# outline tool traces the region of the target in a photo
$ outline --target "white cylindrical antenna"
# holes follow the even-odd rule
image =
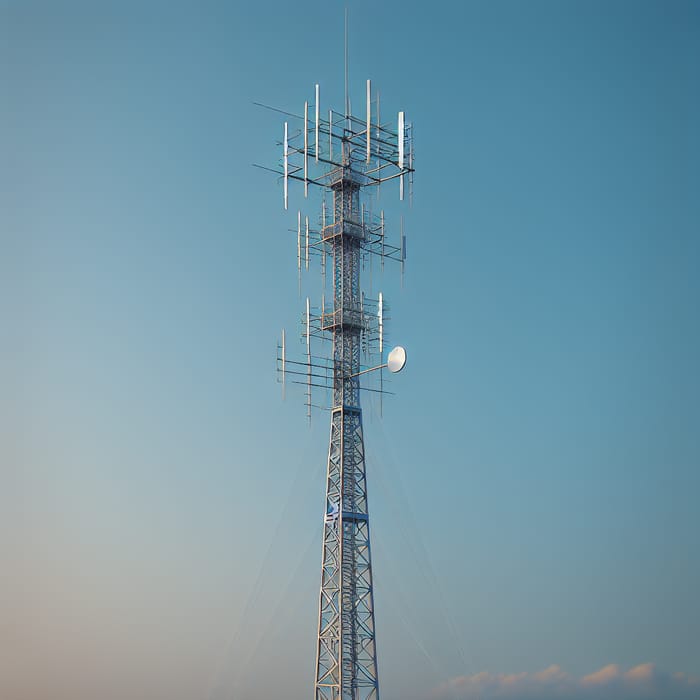
[[[308,101],[305,101],[304,106],[304,157],[303,161],[304,169],[304,196],[308,197]]]
[[[319,131],[320,109],[320,87],[318,83],[315,86],[315,159],[318,163],[319,155]]]
[[[332,110],[329,110],[329,160],[332,161],[333,155],[332,146],[333,136],[332,132],[333,124],[333,114]]]
[[[284,207],[286,211],[288,207],[288,122],[284,122],[283,158],[284,162]]]
[[[309,220],[307,215],[305,218],[305,268],[308,272],[309,266]]]
[[[366,87],[367,93],[366,102],[367,100],[366,109],[367,134],[366,139],[366,163],[370,164],[371,146],[371,82],[368,78]]]
[[[378,301],[378,320],[379,342],[379,352],[381,357],[383,350],[383,296],[381,292],[379,292]]]

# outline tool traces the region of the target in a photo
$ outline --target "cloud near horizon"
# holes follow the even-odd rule
[[[683,673],[667,673],[660,670],[652,663],[644,663],[625,671],[615,664],[607,665],[594,672],[579,678],[571,675],[556,664],[536,673],[496,674],[485,672],[453,678],[437,687],[432,696],[433,700],[641,700],[700,700],[700,679]]]

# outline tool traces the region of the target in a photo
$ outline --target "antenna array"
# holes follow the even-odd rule
[[[326,272],[333,259],[336,240],[350,234],[356,241],[362,269],[373,270],[375,260],[383,272],[386,259],[399,262],[402,282],[406,256],[406,240],[403,216],[400,222],[400,233],[396,242],[390,240],[386,230],[384,209],[377,211],[371,201],[378,201],[381,184],[398,179],[399,200],[403,201],[406,188],[412,202],[414,162],[412,123],[406,121],[404,112],[398,112],[394,125],[380,122],[379,93],[373,96],[371,81],[366,80],[366,110],[364,120],[328,109],[328,117],[322,116],[319,84],[314,85],[314,103],[304,102],[303,114],[284,113],[295,121],[284,121],[280,169],[263,168],[278,173],[283,182],[283,202],[285,209],[289,208],[290,179],[302,184],[304,198],[309,199],[310,185],[321,191],[321,207],[315,222],[299,209],[296,216],[298,290],[302,290],[302,273],[309,270],[312,259],[319,259],[324,289],[326,285]],[[313,389],[332,390],[331,357],[312,356],[309,346],[311,337],[323,341],[333,341],[338,322],[351,316],[360,330],[364,364],[382,358],[387,304],[369,297],[362,292],[357,299],[345,304],[334,303],[328,310],[323,297],[320,308],[307,304],[307,312],[303,319],[303,336],[307,341],[306,395],[307,417],[311,417]],[[302,383],[290,368],[280,343],[278,347],[278,373],[280,382]],[[359,192],[373,190],[375,196],[370,202],[360,202]],[[345,192],[349,205],[345,210],[340,192]],[[381,388],[361,387],[362,390],[385,392]],[[330,208],[326,205],[329,197],[334,205]],[[316,407],[329,409],[326,402]]]
[[[395,372],[402,370],[407,356],[402,348],[395,348],[383,364],[389,308],[383,295],[364,294],[359,275],[377,260],[382,270],[386,259],[400,263],[402,274],[407,251],[402,217],[398,242],[387,238],[384,210],[375,210],[380,186],[397,179],[399,200],[403,200],[406,187],[412,200],[414,163],[413,128],[402,110],[391,123],[381,123],[379,93],[373,94],[370,79],[366,83],[366,107],[361,119],[350,113],[346,64],[346,97],[344,114],[321,108],[319,84],[314,85],[314,103],[304,102],[302,115],[290,114],[283,126],[282,155],[279,167],[271,169],[283,180],[283,208],[289,209],[290,181],[299,182],[305,199],[312,188],[320,192],[320,210],[315,219],[296,211],[296,258],[300,294],[302,273],[308,271],[313,260],[319,260],[322,279],[331,278],[329,299],[324,292],[317,306],[307,296],[301,324],[306,356],[289,360],[284,329],[278,349],[278,376],[284,387],[287,381],[305,386],[307,414],[310,420],[314,406],[331,412],[331,430],[328,461],[314,695],[314,700],[379,700],[374,621],[374,607],[360,391],[384,393],[383,367]],[[325,389],[327,400],[325,404],[313,404],[313,389]],[[369,374],[379,378],[379,387],[360,383]],[[375,199],[363,195],[375,191]]]

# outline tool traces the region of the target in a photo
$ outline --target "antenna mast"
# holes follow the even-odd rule
[[[320,307],[314,307],[307,296],[303,325],[306,348],[304,361],[290,360],[284,334],[278,352],[278,372],[284,385],[287,379],[305,386],[308,417],[312,410],[312,388],[325,388],[331,420],[327,468],[314,692],[313,700],[379,700],[370,532],[360,391],[384,392],[383,368],[395,373],[405,366],[405,350],[395,347],[384,364],[388,304],[382,294],[372,300],[361,288],[360,274],[365,262],[376,256],[381,260],[394,260],[403,268],[406,247],[402,223],[400,239],[394,244],[386,239],[384,211],[373,213],[370,193],[377,191],[380,184],[398,178],[398,194],[403,201],[404,179],[412,175],[414,162],[411,133],[402,110],[391,124],[380,124],[378,93],[374,108],[371,82],[366,80],[366,107],[359,118],[350,113],[348,74],[348,24],[345,10],[345,113],[339,122],[337,111],[320,109],[320,87],[315,84],[314,121],[309,120],[309,101],[303,102],[303,117],[285,113],[300,122],[298,130],[285,121],[282,157],[278,172],[284,183],[283,204],[287,210],[290,179],[302,183],[305,198],[310,190],[320,191],[319,227],[299,210],[293,230],[297,236],[297,274],[310,270],[310,256],[320,258],[322,276],[328,272],[332,280],[332,295],[322,295]],[[330,351],[327,355],[312,353],[311,336],[315,347],[325,347]],[[365,380],[373,376],[380,377],[375,387]]]
[[[345,11],[344,40],[344,67],[345,89],[345,114],[346,120],[349,119],[350,113],[349,86],[349,65],[348,42],[348,9],[346,6]]]

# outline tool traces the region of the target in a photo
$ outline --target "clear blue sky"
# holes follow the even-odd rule
[[[384,700],[559,697],[670,700],[700,698],[700,687],[674,671],[700,677],[700,407],[700,235],[700,4],[696,2],[513,2],[417,3],[350,1],[351,95],[360,104],[366,78],[381,90],[383,111],[404,109],[416,125],[416,197],[407,221],[408,262],[404,289],[392,273],[381,283],[392,308],[391,332],[410,352],[380,421],[375,403],[364,404],[373,526],[379,661]],[[274,371],[275,343],[283,325],[291,335],[303,307],[297,293],[293,213],[303,200],[297,188],[285,214],[278,181],[250,164],[276,164],[283,117],[252,106],[256,100],[298,113],[318,81],[326,106],[343,106],[343,3],[4,2],[0,2],[0,359],[0,509],[3,603],[11,623],[0,630],[7,672],[0,673],[0,695],[8,700],[248,700],[311,697],[328,416],[306,425],[301,392],[282,402]],[[400,212],[393,192],[385,198],[394,227]]]

